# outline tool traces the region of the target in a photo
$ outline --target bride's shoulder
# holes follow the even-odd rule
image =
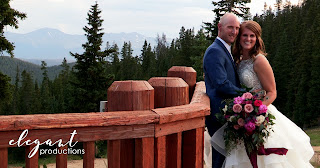
[[[268,61],[265,55],[261,54],[257,54],[259,55],[256,55],[254,59],[254,63],[256,63]]]
[[[259,54],[255,57],[254,62],[254,68],[261,67],[270,66],[270,64],[265,55],[261,54]]]

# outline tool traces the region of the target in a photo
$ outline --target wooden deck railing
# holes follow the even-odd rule
[[[20,137],[20,145],[24,145],[26,149],[26,168],[38,168],[38,163],[39,151],[31,158],[28,157],[38,142],[42,143],[44,142],[51,143],[62,141],[63,145],[69,142],[65,147],[56,147],[61,150],[66,149],[76,142],[83,142],[83,148],[85,152],[83,159],[83,168],[94,168],[95,146],[95,141],[102,140],[108,140],[107,152],[108,168],[132,167],[141,168],[194,167],[198,168],[203,167],[203,149],[205,118],[210,112],[210,105],[209,100],[205,92],[205,87],[204,82],[195,83],[196,73],[192,68],[186,67],[172,67],[168,72],[168,77],[151,78],[149,81],[117,81],[112,84],[108,90],[108,112],[73,113],[59,114],[44,114],[28,115],[0,116],[0,168],[6,168],[8,165],[8,148],[17,146]],[[58,154],[56,157],[56,167],[61,168],[67,168],[67,154]],[[189,95],[190,91],[192,97],[191,102]],[[22,136],[23,130],[25,134]]]

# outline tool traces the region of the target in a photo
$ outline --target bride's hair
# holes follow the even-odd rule
[[[240,26],[240,30],[233,47],[233,55],[234,59],[237,64],[240,62],[240,57],[242,54],[242,48],[240,44],[240,37],[242,33],[244,28],[246,28],[250,30],[255,34],[256,38],[256,43],[254,47],[250,52],[249,55],[251,58],[255,58],[256,55],[261,54],[266,55],[264,43],[261,37],[262,31],[261,27],[257,22],[250,20],[248,21],[244,21]]]

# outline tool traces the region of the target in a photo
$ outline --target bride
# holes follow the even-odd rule
[[[254,21],[246,21],[241,24],[239,34],[234,44],[233,53],[234,59],[238,66],[238,73],[240,80],[240,82],[255,91],[259,90],[263,92],[264,94],[263,104],[267,105],[270,112],[276,117],[275,124],[271,127],[274,130],[266,140],[264,144],[264,148],[283,148],[287,149],[287,153],[283,155],[273,154],[257,156],[257,163],[259,168],[314,168],[309,162],[314,153],[314,152],[310,143],[310,139],[301,128],[296,125],[275,108],[271,103],[276,99],[277,94],[275,81],[273,71],[268,61],[265,56],[264,48],[264,44],[261,38],[261,33],[262,31],[260,25]],[[223,137],[224,127],[221,127],[212,137],[211,142],[212,146],[226,157],[223,167],[228,168],[248,168],[253,167],[250,161],[243,143],[239,143],[237,147],[227,154],[225,152],[224,140]]]

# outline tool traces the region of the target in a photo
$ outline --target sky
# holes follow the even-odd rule
[[[192,28],[196,31],[200,29],[204,22],[212,22],[214,19],[212,0],[97,0],[99,8],[102,12],[100,16],[104,19],[103,26],[105,33],[117,33],[126,32],[124,33],[136,32],[148,37],[155,37],[164,34],[171,39],[179,36],[179,32],[182,26],[188,29]],[[51,28],[58,29],[63,32],[69,34],[84,34],[83,27],[87,25],[87,14],[91,6],[95,4],[95,0],[11,0],[10,4],[12,8],[27,14],[27,19],[19,21],[18,29],[7,27],[5,31],[17,33],[28,33],[41,28]],[[256,13],[261,14],[263,9],[264,3],[266,1],[268,6],[273,6],[276,0],[250,0],[252,1],[248,6],[252,15]],[[298,0],[291,0],[292,4],[296,4]]]

